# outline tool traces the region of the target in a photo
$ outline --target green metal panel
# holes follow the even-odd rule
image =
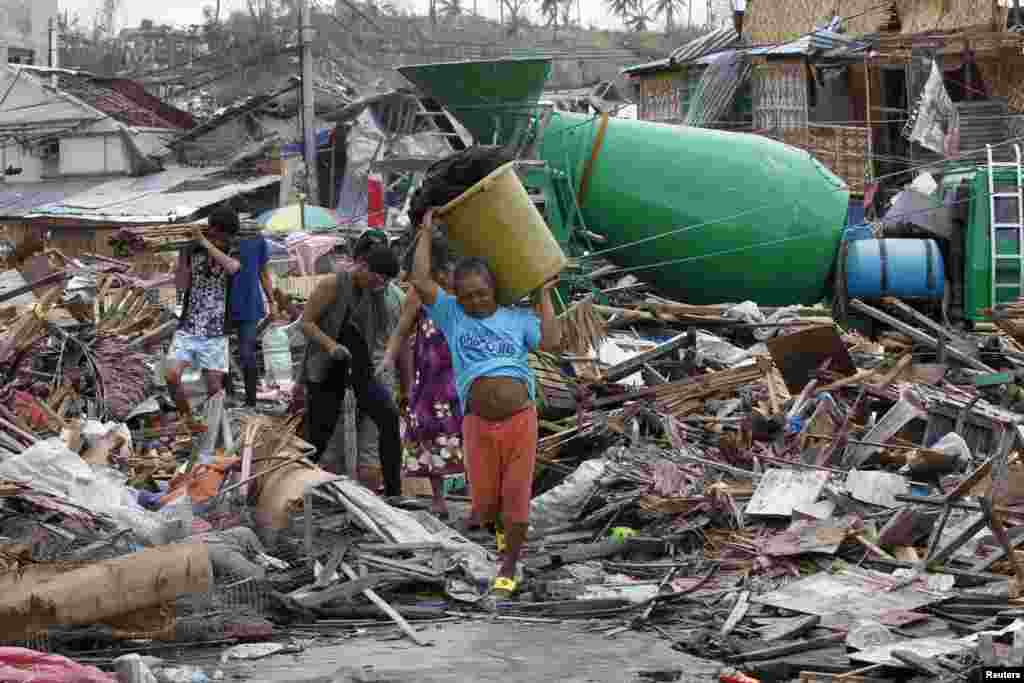
[[[445,108],[465,126],[479,144],[506,144],[517,141],[518,137],[529,125],[552,69],[551,60],[534,58],[486,61],[441,63],[398,67],[398,71],[421,90],[442,103]]]
[[[988,169],[980,168],[974,174],[970,186],[969,217],[965,242],[964,303],[964,318],[980,323],[990,319],[982,312],[995,304],[1012,302],[1024,294],[1018,289],[1002,289],[996,302],[992,301],[992,271],[993,267],[988,179]],[[1021,282],[1020,263],[1014,261],[1002,262],[997,271],[997,282],[1016,283]],[[1015,236],[1008,232],[1007,236],[999,240],[999,252],[1006,254],[1019,253],[1021,246]],[[1016,186],[1016,172],[1010,169],[997,171],[995,178],[997,188],[1002,185]]]
[[[818,302],[826,295],[846,216],[849,193],[844,183],[807,153],[760,136],[611,118],[591,171],[588,189],[581,206],[588,228],[609,238],[606,258],[629,269],[670,296],[696,305],[750,299],[767,306]],[[577,187],[592,151],[599,123],[589,116],[557,112],[549,124],[539,150],[546,162],[571,174]]]

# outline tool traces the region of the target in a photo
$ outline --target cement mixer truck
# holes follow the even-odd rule
[[[568,255],[597,254],[682,302],[701,304],[750,300],[769,306],[815,303],[838,296],[869,300],[889,296],[936,303],[953,303],[967,323],[985,319],[984,309],[1021,297],[1024,274],[1024,223],[1019,152],[1015,163],[969,165],[944,175],[932,198],[938,207],[944,192],[967,189],[969,199],[960,201],[962,225],[945,239],[930,237],[875,238],[868,232],[847,229],[849,191],[844,182],[807,152],[761,136],[557,111],[538,105],[552,66],[545,58],[431,64],[401,67],[397,70],[425,94],[440,104],[482,144],[518,145],[521,179],[541,209],[549,228]]]

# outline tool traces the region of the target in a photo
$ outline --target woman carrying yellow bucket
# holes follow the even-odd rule
[[[503,555],[493,591],[510,595],[517,590],[516,570],[527,536],[528,516],[536,454],[538,425],[535,404],[535,381],[527,360],[530,350],[557,350],[561,335],[549,291],[558,280],[552,279],[543,286],[537,311],[497,305],[496,278],[486,262],[478,258],[465,258],[457,264],[453,277],[455,296],[448,294],[431,279],[431,249],[434,211],[429,210],[420,226],[411,280],[432,321],[446,334],[456,375],[456,388],[463,411],[463,442],[473,507],[482,523],[496,529],[500,519],[503,526],[496,539]]]

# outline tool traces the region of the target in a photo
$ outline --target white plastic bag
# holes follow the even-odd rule
[[[140,507],[136,497],[125,485],[126,478],[114,469],[107,467],[91,467],[78,455],[68,449],[60,439],[52,438],[37,443],[21,453],[0,461],[0,478],[29,484],[33,489],[69,499],[72,503],[96,513],[110,516],[120,527],[131,529],[145,542],[155,545],[164,543],[164,522],[159,516]]]
[[[530,530],[535,531],[565,525],[579,512],[579,508],[590,496],[602,477],[608,464],[604,458],[585,461],[561,484],[531,501],[530,510]]]
[[[289,334],[284,326],[272,325],[264,335],[262,341],[265,373],[269,383],[282,387],[289,385],[292,381],[292,359]]]

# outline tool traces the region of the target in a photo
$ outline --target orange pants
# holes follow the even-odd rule
[[[504,523],[526,523],[528,519],[537,449],[538,427],[536,407],[531,406],[501,421],[489,421],[474,415],[465,415],[462,425],[464,451],[473,509],[486,519],[500,510]]]

